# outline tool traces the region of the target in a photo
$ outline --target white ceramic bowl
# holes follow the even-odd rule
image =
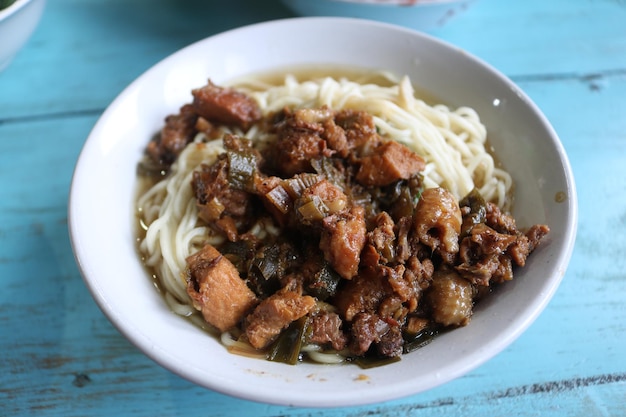
[[[7,8],[0,10],[0,71],[6,68],[20,49],[25,45],[39,23],[45,7],[45,0],[18,0]]]
[[[167,369],[204,387],[242,398],[276,404],[319,407],[333,407],[377,402],[410,395],[435,387],[476,368],[508,346],[534,321],[553,295],[565,273],[574,243],[577,217],[576,189],[568,161],[557,135],[540,111],[518,87],[491,67],[458,48],[413,31],[377,22],[337,18],[297,18],[264,23],[233,30],[195,43],[158,63],[124,90],[106,110],[93,129],[82,150],[74,173],[69,204],[69,226],[77,263],[96,302],[114,325],[143,352]],[[442,335],[424,348],[404,356],[401,362],[365,371],[354,365],[338,366],[303,364],[293,366],[228,354],[221,344],[167,308],[139,261],[135,248],[133,208],[136,183],[136,166],[149,139],[162,125],[164,117],[190,101],[190,89],[203,85],[209,77],[218,84],[239,75],[305,64],[322,63],[387,69],[411,76],[414,83],[453,106],[464,104],[474,107],[481,115],[500,159],[517,181],[515,214],[521,227],[544,222],[552,228],[550,236],[531,257],[525,268],[496,295],[479,304],[470,325]]]
[[[302,16],[328,16],[349,17],[369,19],[401,25],[418,30],[426,31],[442,27],[467,9],[474,0],[282,0],[284,4],[294,12]]]

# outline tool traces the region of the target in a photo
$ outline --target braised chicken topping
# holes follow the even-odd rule
[[[236,125],[245,131],[256,124],[276,138],[270,145],[261,147],[241,136],[230,134],[223,137],[224,152],[214,162],[202,164],[193,174],[192,186],[199,220],[224,239],[222,244],[208,245],[188,258],[188,293],[205,320],[223,332],[237,328],[240,338],[259,350],[272,350],[282,336],[297,329],[298,340],[353,357],[369,356],[395,358],[417,347],[436,332],[469,324],[475,302],[493,286],[512,279],[515,267],[521,267],[549,230],[548,226],[536,225],[524,232],[516,227],[514,218],[483,199],[476,189],[460,201],[444,188],[424,188],[421,174],[425,167],[424,159],[406,146],[378,134],[372,116],[363,111],[323,108],[283,110],[264,118],[252,100],[235,90],[209,85],[193,92],[194,102],[168,118],[162,132],[146,150],[156,163],[167,166],[197,132],[212,132],[216,125]]]

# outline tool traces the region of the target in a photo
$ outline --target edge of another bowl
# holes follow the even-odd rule
[[[0,71],[6,69],[31,37],[41,20],[45,7],[46,0],[18,0],[7,8],[0,10],[0,39],[4,40],[0,48]]]

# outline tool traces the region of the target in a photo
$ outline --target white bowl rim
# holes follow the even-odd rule
[[[12,14],[16,13],[16,12],[24,7],[33,0],[17,0],[9,6],[5,8],[0,10],[0,21]]]
[[[251,31],[262,30],[266,27],[280,25],[331,23],[346,25],[369,25],[387,30],[409,33],[423,41],[437,44],[441,47],[451,49],[455,47],[428,35],[389,24],[350,18],[328,17],[298,17],[258,23],[226,31],[191,44],[159,62],[130,84],[111,104],[96,123],[79,156],[72,180],[68,209],[68,225],[74,254],[85,283],[99,307],[120,332],[149,357],[167,369],[202,386],[233,396],[266,403],[296,406],[321,407],[333,407],[368,404],[407,396],[442,384],[469,372],[499,353],[522,334],[538,316],[552,298],[562,279],[573,250],[578,216],[576,191],[572,173],[566,153],[555,132],[545,117],[528,96],[503,75],[480,59],[468,55],[479,66],[508,85],[531,110],[543,125],[557,153],[567,181],[568,203],[568,215],[565,233],[563,237],[563,246],[553,261],[552,271],[554,275],[543,293],[527,307],[523,317],[514,323],[496,339],[485,345],[480,351],[472,352],[457,363],[454,369],[447,368],[427,383],[422,382],[418,389],[405,383],[389,387],[370,389],[365,384],[360,391],[354,390],[347,392],[328,392],[326,399],[312,398],[305,392],[289,392],[290,397],[285,399],[285,392],[278,391],[269,384],[262,384],[253,389],[242,385],[237,381],[221,379],[206,381],[203,374],[193,367],[186,367],[160,346],[156,346],[141,331],[125,321],[125,317],[115,310],[104,295],[101,281],[93,281],[87,264],[89,255],[83,248],[79,221],[75,215],[81,210],[79,206],[78,183],[86,169],[84,157],[95,144],[91,138],[105,123],[124,95],[137,87],[146,75],[165,65],[175,57],[222,37],[227,37]],[[420,355],[418,350],[411,355]]]

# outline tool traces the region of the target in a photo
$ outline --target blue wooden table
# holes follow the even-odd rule
[[[580,204],[578,237],[570,267],[556,296],[529,330],[500,355],[462,378],[422,394],[388,403],[343,409],[300,409],[253,403],[202,389],[164,370],[142,354],[113,328],[91,298],[74,263],[67,230],[67,198],[74,163],[90,130],[107,105],[130,82],[155,63],[183,46],[221,31],[254,22],[294,16],[276,0],[261,1],[251,0],[50,0],[39,28],[8,69],[0,74],[0,416],[378,416],[626,416],[626,2],[619,0],[479,0],[465,13],[431,34],[457,45],[489,62],[522,87],[546,114],[561,137],[576,176]]]

